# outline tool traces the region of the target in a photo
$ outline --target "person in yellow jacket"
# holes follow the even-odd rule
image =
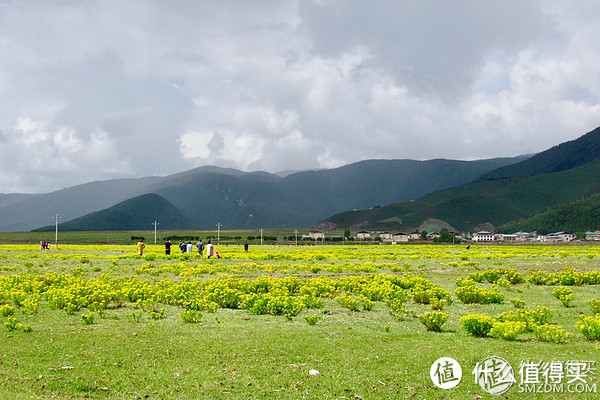
[[[137,251],[141,257],[143,254],[143,250],[144,252],[145,245],[143,241],[143,239],[139,239],[141,240],[137,243]]]

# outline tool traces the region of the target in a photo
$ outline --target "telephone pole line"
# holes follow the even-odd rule
[[[153,222],[154,228],[154,246],[156,246],[157,238],[157,225],[159,225],[159,224],[156,220]]]
[[[58,221],[61,217],[60,218],[59,214],[56,214],[54,218],[55,220],[55,248],[58,249]]]

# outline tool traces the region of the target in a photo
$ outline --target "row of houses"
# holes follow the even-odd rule
[[[355,234],[354,240],[359,241],[368,241],[379,240],[385,243],[398,243],[422,240],[421,232],[416,231],[409,233],[399,232],[395,233],[387,232],[378,232],[360,231]],[[325,234],[320,231],[312,231],[307,234],[302,235],[302,239],[319,240],[325,240]],[[436,232],[427,234],[426,240],[432,240],[441,236]]]
[[[572,242],[578,238],[575,234],[564,232],[557,232],[544,235],[538,235],[537,232],[517,232],[510,234],[486,231],[480,231],[469,235],[453,232],[449,232],[462,241],[466,240],[470,240],[474,242],[507,242],[524,243],[528,242],[549,243],[565,243]],[[385,243],[404,243],[423,240],[421,232],[416,231],[409,233],[399,232],[395,233],[387,232],[375,232],[361,231],[357,232],[354,239],[358,241],[371,241],[377,239]],[[325,234],[320,231],[313,231],[308,234],[302,236],[303,239],[318,240],[325,240]],[[585,240],[594,241],[600,241],[600,231],[587,231]],[[440,234],[436,232],[427,233],[425,240],[433,240],[440,237]]]
[[[471,238],[473,242],[528,242],[551,243],[568,243],[578,239],[575,234],[564,232],[556,232],[544,235],[538,235],[537,232],[518,232],[511,234],[504,234],[495,232],[481,231],[473,234]],[[600,240],[600,231],[594,232],[586,232],[586,240]]]

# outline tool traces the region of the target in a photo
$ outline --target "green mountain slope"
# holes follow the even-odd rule
[[[522,162],[503,167],[488,173],[480,177],[479,180],[510,178],[556,172],[570,169],[593,161],[600,158],[600,127],[574,140],[563,143],[537,154]]]
[[[75,186],[46,194],[31,195],[0,208],[0,231],[23,231],[46,225],[52,221],[58,212],[64,222],[82,216],[91,212],[101,210],[133,197],[146,193],[145,188],[162,179],[155,177],[150,178],[128,179],[118,179],[106,181],[97,181]]]
[[[425,161],[403,160],[369,160],[330,170],[306,171],[289,175],[282,179],[273,175],[262,173],[254,173],[235,176],[216,174],[187,175],[184,181],[173,181],[170,186],[155,191],[191,218],[195,225],[202,228],[213,228],[218,221],[229,227],[245,227],[310,225],[335,212],[349,208],[359,208],[415,198],[432,191],[453,186],[473,180],[485,170],[490,170],[499,165],[505,165],[515,159],[497,159],[473,161],[433,160]]]
[[[228,228],[272,226],[301,226],[312,225],[326,217],[340,211],[414,199],[430,192],[466,183],[491,170],[522,160],[525,157],[470,161],[438,160],[421,161],[407,160],[368,160],[333,169],[301,172],[282,177],[264,172],[245,172],[214,167],[203,167],[164,177],[147,178],[143,180],[129,180],[94,182],[25,200],[0,209],[0,231],[30,229],[48,224],[57,212],[64,222],[108,207],[127,199],[146,193],[154,193],[160,195],[186,216],[196,229],[212,229],[218,221]]]
[[[59,224],[59,231],[85,231],[108,230],[149,230],[153,228],[152,224],[155,220],[159,221],[160,229],[188,229],[192,227],[191,222],[180,211],[161,196],[154,194],[145,194],[125,201],[107,209],[91,213],[79,218]],[[54,231],[56,226],[52,225],[34,230],[43,232]]]
[[[600,194],[595,194],[577,200],[556,205],[525,218],[509,222],[498,227],[499,231],[506,232],[529,231],[536,231],[541,234],[561,231],[572,232],[585,232],[589,230],[596,230],[600,228]]]
[[[398,203],[370,210],[345,212],[328,218],[325,222],[340,227],[354,227],[400,229],[410,229],[420,226],[426,219],[433,218],[444,220],[457,229],[464,230],[476,229],[479,224],[490,223],[496,226],[521,218],[554,205],[575,200],[585,196],[600,192],[600,159],[572,169],[517,178],[510,178],[478,181],[458,187],[429,194],[409,203]],[[385,222],[393,219],[398,222]]]

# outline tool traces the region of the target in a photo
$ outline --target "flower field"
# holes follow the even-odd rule
[[[416,246],[253,246],[247,254],[240,246],[217,246],[223,258],[206,260],[193,253],[164,255],[162,247],[148,245],[143,256],[136,254],[134,246],[92,245],[67,245],[44,251],[33,245],[0,245],[0,381],[0,398],[88,398],[111,399],[157,398],[321,398],[474,398],[486,395],[470,376],[476,362],[488,356],[501,356],[512,364],[518,379],[518,366],[522,361],[600,361],[600,248],[595,246]],[[429,377],[430,367],[439,357],[452,357],[462,364],[464,380],[451,391],[437,388]],[[510,398],[548,398],[539,393],[521,393],[516,385],[511,389]],[[561,393],[561,398],[598,398],[598,392],[588,393]],[[591,373],[584,378],[590,389],[597,381],[597,374]],[[308,375],[309,370],[319,370],[319,376]]]

